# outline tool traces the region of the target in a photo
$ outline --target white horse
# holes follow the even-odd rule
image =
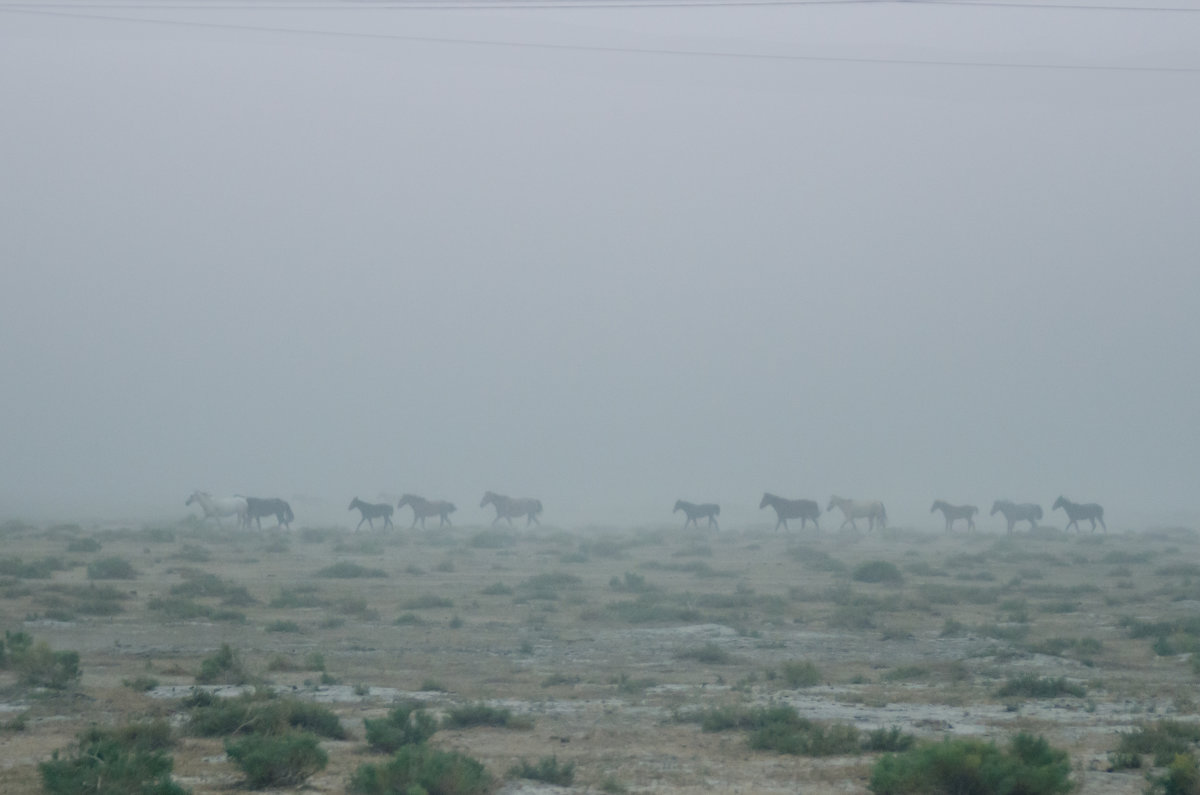
[[[239,526],[248,525],[247,510],[248,512],[247,499],[239,497],[228,497],[214,498],[210,493],[202,491],[194,491],[185,503],[186,507],[198,502],[203,511],[205,519],[213,518],[217,521],[218,525],[223,527],[221,516],[237,516]]]
[[[487,491],[480,504],[480,509],[490,504],[496,509],[496,516],[492,523],[493,526],[504,518],[512,527],[512,518],[527,517],[527,527],[533,524],[541,525],[537,517],[543,510],[542,502],[535,498],[513,498]]]
[[[878,520],[880,528],[886,528],[887,518],[885,507],[881,501],[859,501],[836,496],[831,497],[829,504],[826,510],[828,512],[833,510],[835,506],[843,512],[845,518],[839,530],[849,523],[853,529],[857,530],[855,519],[860,518],[865,518],[869,520],[869,530],[873,530]]]

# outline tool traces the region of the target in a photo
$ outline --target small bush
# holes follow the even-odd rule
[[[1063,676],[1057,679],[1045,677],[1040,677],[1030,674],[1024,674],[1019,676],[1009,678],[996,694],[1001,697],[1054,698],[1065,696],[1084,697],[1087,691],[1083,685],[1070,683]]]
[[[132,725],[114,730],[92,728],[81,733],[75,746],[65,758],[56,750],[50,760],[38,764],[44,791],[50,795],[128,795],[133,792],[142,795],[186,795],[188,791],[173,783],[170,776],[174,761],[162,750],[170,745],[170,731],[165,722],[159,721],[155,723]]]
[[[65,689],[80,677],[79,661],[80,657],[77,651],[53,651],[45,641],[39,641],[28,646],[20,645],[13,647],[10,643],[9,666],[16,671],[21,683],[33,687],[43,687],[55,690]]]
[[[714,643],[708,643],[703,646],[680,651],[675,655],[680,659],[692,660],[706,664],[729,664],[733,662],[733,658],[730,653]]]
[[[317,772],[324,769],[328,762],[328,754],[319,746],[317,737],[311,734],[299,732],[290,732],[279,735],[252,735],[238,741],[225,740],[225,749],[227,754],[246,774],[249,786],[257,789],[269,787],[292,786],[302,783]]]
[[[423,609],[450,608],[453,607],[453,601],[449,599],[430,594],[420,596],[410,599],[403,603],[401,607],[406,610]]]
[[[289,620],[275,620],[266,625],[265,630],[268,632],[291,633],[299,633],[302,631],[301,627],[297,622]]]
[[[1170,764],[1179,754],[1190,754],[1195,746],[1200,740],[1200,725],[1188,722],[1163,720],[1152,724],[1140,726],[1133,731],[1120,733],[1116,753],[1127,757],[1134,756],[1152,755],[1155,766],[1161,767]]]
[[[1150,778],[1149,795],[1200,795],[1200,769],[1198,769],[1196,758],[1190,754],[1178,754],[1171,762],[1167,770],[1163,775]]]
[[[73,539],[68,540],[66,548],[68,552],[79,553],[88,553],[100,551],[101,547],[100,542],[93,538],[88,537]]]
[[[483,765],[475,759],[456,752],[439,751],[424,744],[403,746],[385,765],[364,764],[357,769],[350,782],[350,791],[362,795],[398,795],[424,793],[431,795],[485,795],[492,790],[493,782]]]
[[[217,653],[201,661],[200,670],[195,679],[198,684],[245,684],[251,681],[251,677],[240,658],[228,644],[222,644]]]
[[[434,718],[414,704],[396,706],[389,713],[387,718],[375,720],[369,718],[364,720],[367,743],[375,750],[391,753],[404,746],[422,743],[429,739],[437,730],[437,722]]]
[[[136,578],[137,572],[131,563],[123,558],[115,557],[109,557],[87,564],[87,575],[90,580],[111,579],[127,580]]]
[[[1073,787],[1069,777],[1070,766],[1066,752],[1051,748],[1044,739],[1021,733],[1015,736],[1006,752],[993,744],[973,739],[947,739],[941,742],[923,745],[899,754],[887,754],[876,763],[872,771],[869,790],[877,795],[990,795],[994,793],[1019,793],[1023,795],[1052,795],[1069,792]]]
[[[914,735],[904,733],[898,726],[893,726],[887,729],[882,728],[869,731],[862,741],[862,750],[870,752],[901,752],[910,750],[915,744],[916,740]]]
[[[332,739],[344,739],[347,735],[336,714],[324,706],[291,698],[278,698],[266,690],[226,699],[218,698],[198,689],[182,704],[190,710],[188,729],[193,735],[210,737],[238,734],[256,734],[277,735],[297,730],[308,732]]]
[[[532,725],[530,719],[513,716],[509,709],[492,707],[482,703],[475,703],[453,708],[447,713],[443,721],[443,725],[448,728],[464,728],[476,726],[487,726],[511,728],[528,728]]]
[[[329,578],[341,578],[345,579],[356,578],[383,578],[387,576],[384,570],[368,568],[352,562],[343,561],[321,569],[315,572],[315,576]]]
[[[532,780],[562,787],[569,787],[573,784],[575,775],[575,763],[569,762],[560,764],[555,756],[541,757],[537,764],[531,764],[524,760],[510,768],[507,773],[507,777]]]
[[[481,594],[486,595],[493,595],[504,596],[511,595],[515,592],[512,588],[500,582],[497,582],[492,585],[487,586],[481,590]]]
[[[123,685],[137,692],[147,692],[159,686],[160,681],[150,676],[141,675],[131,679],[122,680]]]
[[[791,661],[783,663],[781,667],[781,672],[783,679],[790,687],[795,689],[815,686],[821,682],[821,674],[816,665],[810,661]]]
[[[897,585],[903,583],[903,576],[899,568],[889,561],[868,561],[854,568],[851,576],[855,581],[871,583],[881,583]]]

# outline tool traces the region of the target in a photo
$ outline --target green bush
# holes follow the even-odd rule
[[[107,579],[117,579],[126,580],[136,578],[137,572],[131,563],[123,558],[115,557],[109,557],[87,564],[87,575],[90,580]]]
[[[818,724],[795,715],[783,720],[773,721],[751,732],[748,741],[751,748],[758,750],[770,750],[794,755],[819,756],[853,754],[859,752],[861,740],[857,728],[844,723]]]
[[[1198,769],[1196,758],[1190,754],[1178,754],[1172,761],[1164,775],[1150,778],[1149,795],[1200,795],[1200,769]]]
[[[280,735],[252,735],[237,741],[225,739],[225,749],[227,754],[246,774],[249,786],[256,789],[269,787],[292,786],[302,783],[317,772],[324,769],[328,762],[328,755],[320,747],[316,735],[300,732],[288,732]]]
[[[391,753],[406,745],[420,744],[431,738],[437,730],[437,722],[434,718],[414,704],[408,704],[394,707],[384,719],[365,719],[364,723],[367,743],[375,750]]]
[[[821,679],[820,671],[815,664],[810,661],[791,661],[783,663],[781,670],[782,677],[789,687],[796,689],[815,686],[820,683]]]
[[[430,594],[418,596],[404,602],[401,606],[405,610],[422,609],[449,608],[453,607],[453,601],[449,599]]]
[[[851,576],[856,581],[872,583],[901,584],[904,580],[900,569],[889,561],[867,561],[854,568]]]
[[[537,764],[532,764],[524,760],[510,768],[507,773],[507,777],[532,780],[562,787],[569,787],[574,783],[575,769],[575,763],[569,762],[560,764],[555,756],[549,756],[540,758]]]
[[[190,698],[184,700],[183,706],[190,709],[188,728],[192,734],[200,736],[220,736],[236,734],[255,734],[278,735],[298,730],[308,732],[332,739],[344,739],[347,735],[336,714],[322,705],[291,698],[278,698],[265,689],[224,700],[197,689]]]
[[[1116,753],[1127,760],[1123,767],[1141,766],[1132,764],[1129,757],[1134,756],[1153,755],[1154,765],[1161,767],[1170,764],[1179,754],[1190,754],[1195,746],[1200,740],[1200,725],[1188,722],[1162,720],[1153,724],[1140,726],[1133,731],[1120,733]]]
[[[479,761],[459,753],[441,751],[424,744],[403,746],[385,765],[364,764],[358,768],[350,782],[350,791],[362,795],[476,795],[487,795],[494,785],[491,777]]]
[[[164,751],[170,744],[170,729],[164,721],[132,725],[114,730],[104,730],[94,727],[81,733],[75,746],[66,757],[55,751],[50,760],[40,763],[39,769],[45,793],[52,795],[185,795],[188,791],[173,783],[170,776],[174,761]]]
[[[916,739],[914,735],[903,733],[897,725],[886,729],[881,728],[869,731],[862,741],[862,750],[870,752],[896,752],[907,751],[915,745]]]
[[[29,686],[63,690],[80,677],[79,663],[80,659],[79,653],[72,651],[53,651],[45,641],[39,641],[29,646],[19,645],[12,649],[9,656],[9,664],[17,673],[21,683]]]
[[[66,548],[68,552],[79,553],[87,553],[99,551],[102,548],[100,542],[93,538],[88,537],[73,539],[68,540]]]
[[[201,661],[200,670],[195,679],[198,684],[246,684],[252,679],[240,658],[228,644],[222,644],[217,653]]]
[[[733,662],[733,657],[729,652],[712,642],[700,647],[688,649],[678,652],[676,656],[680,659],[692,660],[706,664],[729,664]]]
[[[1052,795],[1069,792],[1073,787],[1069,777],[1070,767],[1067,752],[1051,748],[1043,738],[1021,733],[1012,739],[1008,750],[1001,750],[995,744],[973,739],[947,739],[941,742],[922,745],[903,753],[885,755],[873,766],[869,788],[875,795],[996,795],[1003,792],[1018,795]]]

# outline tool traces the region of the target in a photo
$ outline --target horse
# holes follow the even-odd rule
[[[290,522],[295,518],[289,504],[284,500],[277,498],[267,498],[245,497],[247,505],[246,524],[248,528],[250,521],[255,522],[259,530],[261,530],[261,517],[275,515],[278,525],[290,530]]]
[[[374,504],[364,502],[356,497],[350,503],[348,510],[358,509],[362,517],[355,529],[356,533],[364,521],[368,522],[369,526],[373,531],[373,518],[382,518],[384,522],[384,528],[394,527],[391,520],[393,509],[389,503]]]
[[[455,511],[456,507],[453,503],[443,500],[431,501],[415,495],[403,494],[396,508],[402,508],[407,505],[411,507],[413,512],[413,522],[410,529],[415,528],[419,519],[422,529],[425,529],[425,518],[433,516],[440,516],[439,528],[451,524],[449,514]]]
[[[1029,521],[1031,532],[1037,528],[1037,522],[1043,518],[1043,512],[1040,506],[1035,504],[1017,504],[1007,500],[995,500],[989,515],[994,515],[998,512],[1002,513],[1008,524],[1007,530],[1010,534],[1018,521]]]
[[[204,513],[204,519],[213,518],[217,521],[218,525],[223,527],[220,517],[225,516],[237,515],[239,527],[246,523],[247,505],[246,499],[239,497],[230,497],[214,498],[210,493],[202,491],[194,491],[184,504],[188,507],[194,503],[199,504]]]
[[[951,531],[955,520],[966,520],[968,532],[976,529],[973,517],[980,510],[974,505],[963,505],[959,506],[951,505],[941,500],[937,500],[933,504],[930,512],[942,511],[945,519],[947,533]]]
[[[1103,509],[1099,504],[1093,503],[1084,504],[1074,503],[1061,495],[1053,505],[1052,511],[1062,507],[1070,520],[1064,529],[1069,529],[1073,524],[1079,533],[1078,520],[1090,520],[1092,532],[1095,532],[1097,520],[1107,533],[1107,527],[1103,518]]]
[[[513,498],[487,491],[480,502],[481,509],[490,504],[496,509],[496,516],[492,523],[493,527],[501,518],[506,519],[511,526],[513,517],[527,516],[527,527],[533,524],[541,525],[537,517],[543,510],[541,501],[534,498]]]
[[[826,512],[832,511],[835,506],[841,510],[845,517],[843,522],[839,527],[839,531],[848,523],[857,531],[856,518],[865,518],[869,520],[869,530],[873,530],[877,520],[881,528],[886,528],[887,519],[885,507],[881,501],[858,501],[839,497],[835,495],[831,497]]]
[[[764,508],[770,505],[777,512],[777,523],[774,529],[777,531],[781,524],[785,530],[790,530],[787,520],[797,518],[802,520],[802,532],[806,527],[807,521],[811,519],[819,532],[820,530],[818,519],[820,513],[819,504],[813,500],[803,499],[792,500],[779,497],[770,493],[764,493],[759,508]]]
[[[720,513],[720,505],[712,503],[697,504],[681,500],[676,501],[673,512],[683,511],[686,517],[684,529],[690,524],[699,527],[697,519],[708,518],[708,528],[714,528],[719,531],[719,527],[716,518]]]

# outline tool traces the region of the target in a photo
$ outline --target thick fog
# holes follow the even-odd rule
[[[430,9],[399,3],[251,4],[238,8],[97,3],[0,8],[0,368],[4,375],[0,437],[0,517],[52,520],[180,518],[193,489],[289,498],[300,523],[355,522],[345,504],[413,492],[458,503],[457,524],[491,521],[478,502],[485,489],[543,500],[543,523],[567,526],[671,522],[675,499],[721,502],[725,524],[775,521],[757,506],[763,491],[827,502],[831,494],[885,500],[893,526],[940,526],[928,507],[937,498],[989,507],[996,497],[1042,503],[1049,524],[1055,496],[1103,503],[1112,530],[1200,520],[1200,317],[1200,12],[906,3],[679,6],[555,1]]]

